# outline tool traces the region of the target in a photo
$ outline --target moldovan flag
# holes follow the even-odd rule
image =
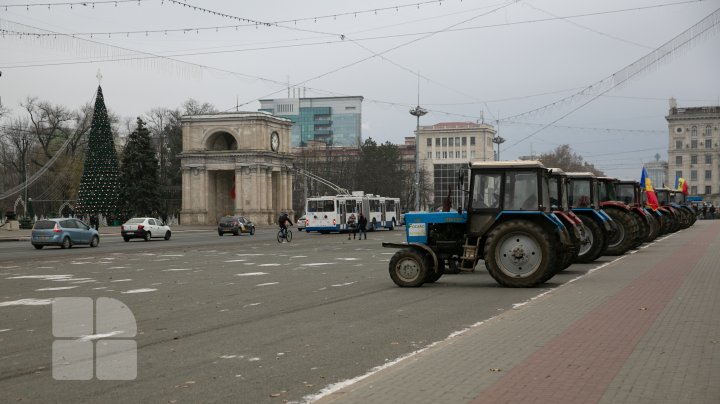
[[[647,204],[654,210],[658,209],[659,205],[656,194],[655,193],[652,184],[645,167],[643,165],[642,172],[640,182],[641,188],[646,192],[647,200]]]
[[[684,178],[681,177],[677,179],[677,190],[682,192],[685,195],[689,194],[688,193],[688,187],[687,183],[684,179]]]

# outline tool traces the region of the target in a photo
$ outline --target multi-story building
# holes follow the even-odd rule
[[[361,112],[362,96],[349,96],[346,97],[292,98],[260,100],[260,111],[269,112],[277,116],[291,120],[293,124],[291,131],[291,147],[306,147],[312,142],[322,142],[330,146],[359,147],[361,142]]]
[[[676,100],[671,97],[669,113],[666,117],[668,124],[669,131],[667,185],[674,188],[675,179],[682,177],[687,181],[689,194],[695,196],[702,196],[705,200],[717,202],[720,191],[720,106],[692,107],[681,108],[677,106]]]
[[[497,132],[491,125],[468,122],[443,122],[428,126],[420,126],[418,133],[419,141],[419,163],[424,170],[432,175],[433,187],[433,194],[430,199],[435,207],[442,206],[449,193],[452,199],[452,207],[456,208],[461,205],[462,195],[457,191],[458,169],[467,167],[468,160],[494,160],[493,140]]]
[[[668,168],[668,162],[661,160],[655,160],[645,163],[645,167],[653,186],[659,188],[664,186],[673,187],[674,185],[674,178],[671,183],[667,176]]]

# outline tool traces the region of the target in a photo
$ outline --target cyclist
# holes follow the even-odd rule
[[[291,226],[293,225],[288,215],[288,213],[283,211],[280,215],[278,219],[278,223],[282,232],[283,232],[283,236],[286,237],[287,235],[287,229],[288,225]]]

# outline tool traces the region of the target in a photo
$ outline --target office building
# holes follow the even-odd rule
[[[291,131],[291,147],[306,147],[312,142],[322,142],[329,146],[359,147],[361,143],[361,114],[362,96],[349,96],[347,97],[290,98],[260,100],[260,111],[265,111],[277,116],[291,120],[293,124]]]

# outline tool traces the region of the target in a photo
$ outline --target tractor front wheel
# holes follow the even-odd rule
[[[409,248],[405,248],[396,252],[391,259],[389,265],[389,270],[390,276],[394,283],[401,287],[420,287],[426,280],[429,269],[428,264],[425,254],[417,250]]]

